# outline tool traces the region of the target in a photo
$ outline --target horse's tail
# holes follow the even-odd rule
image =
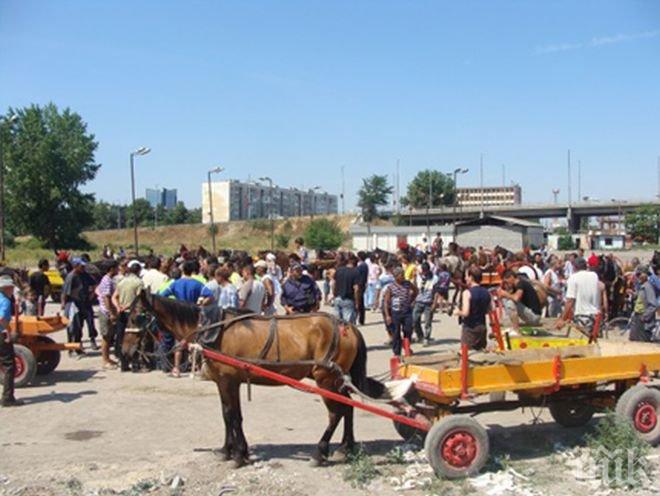
[[[385,397],[387,393],[387,389],[385,385],[379,381],[367,376],[367,349],[366,344],[362,335],[356,327],[351,326],[357,337],[358,343],[357,354],[349,371],[352,383],[361,392],[374,399],[381,399]]]

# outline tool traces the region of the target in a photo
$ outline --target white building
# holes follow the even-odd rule
[[[428,242],[432,242],[438,232],[441,233],[445,248],[449,242],[453,241],[453,227],[446,225],[425,227],[427,226],[368,226],[364,224],[357,224],[350,227],[349,231],[352,235],[353,249],[357,251],[370,251],[378,248],[392,253],[397,251],[400,243],[404,242],[411,246],[416,246],[423,243],[425,237]]]
[[[471,187],[457,188],[456,192],[457,198],[457,206],[462,207],[494,206],[503,205],[519,205],[522,201],[522,191],[519,185],[493,187]]]
[[[281,188],[274,185],[272,189],[266,184],[228,180],[211,182],[211,190],[214,222],[222,222],[262,218],[268,218],[272,212],[273,218],[281,218],[298,216],[336,214],[338,209],[337,196],[314,190],[303,191],[296,188]],[[205,181],[202,185],[202,223],[210,223],[209,194],[209,183]]]

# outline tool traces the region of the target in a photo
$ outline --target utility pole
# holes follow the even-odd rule
[[[570,206],[572,202],[572,198],[571,177],[571,152],[569,148],[567,156],[568,176],[568,188],[567,192],[568,198],[568,205]]]
[[[506,168],[505,164],[503,164],[501,165],[502,171],[502,186],[505,187],[506,187]]]
[[[483,154],[484,153],[480,154],[480,192],[481,208],[480,217],[483,218],[484,216],[484,193],[483,172]]]
[[[578,177],[577,179],[578,183],[577,187],[578,191],[578,202],[582,199],[581,190],[581,160],[578,160]]]
[[[341,197],[342,205],[341,209],[342,211],[342,215],[345,214],[345,185],[344,170],[345,166],[341,165]]]
[[[396,166],[396,213],[400,213],[400,178],[399,174],[400,168],[400,159],[397,159]],[[660,190],[659,188],[659,192],[660,194]]]

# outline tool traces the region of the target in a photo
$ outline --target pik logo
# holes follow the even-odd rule
[[[601,484],[606,487],[644,487],[651,483],[650,477],[651,467],[647,459],[636,450],[632,449],[618,449],[611,451],[599,446],[592,454],[588,462],[581,466],[576,467],[576,478],[581,479],[595,477],[601,480]]]

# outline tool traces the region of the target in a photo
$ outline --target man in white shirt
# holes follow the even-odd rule
[[[247,265],[243,268],[242,273],[244,282],[238,292],[239,298],[239,308],[249,310],[253,313],[257,314],[261,314],[263,308],[263,304],[265,296],[265,289],[263,284],[255,279],[255,269],[253,265]]]
[[[147,270],[143,271],[141,275],[145,289],[149,291],[152,294],[157,294],[168,279],[167,275],[160,271],[161,261],[159,257],[150,257],[147,261]]]
[[[567,321],[572,320],[586,332],[591,334],[594,324],[596,315],[602,312],[603,316],[607,314],[607,302],[604,290],[604,284],[599,281],[598,276],[596,272],[587,270],[587,261],[583,258],[579,258],[575,260],[575,268],[576,272],[569,277],[567,281],[566,304],[563,316],[558,319],[556,326],[558,329],[563,327]]]

